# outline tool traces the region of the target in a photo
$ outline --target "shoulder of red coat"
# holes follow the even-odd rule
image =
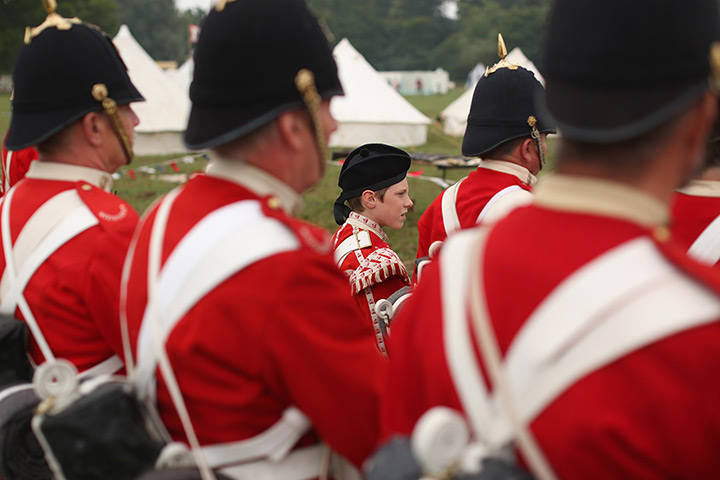
[[[328,231],[318,226],[301,219],[286,214],[279,199],[274,196],[268,196],[260,199],[261,204],[264,214],[281,222],[293,232],[301,243],[303,247],[308,248],[322,255],[326,255],[330,253],[332,244],[330,235]]]
[[[698,262],[688,256],[685,246],[679,242],[674,240],[670,231],[664,227],[657,227],[652,232],[651,236],[661,254],[677,268],[681,271],[704,285],[712,290],[718,295],[720,295],[720,270]]]
[[[113,225],[136,224],[138,220],[138,214],[128,203],[116,195],[109,193],[102,189],[89,183],[82,181],[75,183],[75,188],[80,198],[98,219],[101,224]]]

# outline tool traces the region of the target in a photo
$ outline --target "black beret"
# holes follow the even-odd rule
[[[326,98],[343,93],[329,43],[317,20],[311,13],[302,0],[242,0],[226,4],[222,10],[212,9],[204,22],[194,56],[194,74],[190,89],[192,107],[185,136],[185,144],[192,149],[212,148],[243,136],[272,121],[284,111],[305,106],[295,83],[296,74],[302,69],[308,69],[314,74],[316,87],[321,97]]]
[[[591,143],[612,143],[631,139],[648,132],[669,120],[701,95],[707,88],[710,69],[708,58],[710,44],[720,36],[720,25],[716,0],[690,0],[681,2],[676,0],[555,0],[548,22],[541,69],[546,80],[546,105],[566,138]]]
[[[334,209],[334,215],[337,225],[342,225],[349,214],[350,210],[344,203],[348,199],[359,196],[366,190],[377,191],[395,184],[403,180],[406,176],[411,164],[411,158],[408,153],[400,149],[384,144],[373,143],[360,146],[350,153],[343,164],[339,175],[338,186],[342,189],[342,193],[335,202]]]
[[[13,113],[6,143],[8,149],[17,150],[39,143],[73,123],[89,112],[102,110],[102,103],[93,98],[92,89],[95,84],[101,83],[106,85],[109,96],[119,105],[145,100],[128,77],[126,67],[110,38],[96,27],[84,24],[73,24],[69,30],[63,30],[53,27],[46,28],[28,44],[22,46],[17,56],[13,72],[14,96],[12,104]]]
[[[549,116],[536,107],[535,97],[543,91],[542,85],[530,71],[522,67],[512,68],[503,67],[481,78],[475,88],[462,145],[462,155],[467,156],[480,156],[507,141],[531,135],[533,129],[528,123],[529,116],[534,116],[537,121],[537,129],[542,133],[555,133],[555,127]]]

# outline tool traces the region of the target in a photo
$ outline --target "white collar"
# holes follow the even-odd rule
[[[113,182],[112,177],[109,173],[96,169],[87,167],[56,162],[39,160],[30,163],[26,177],[35,179],[69,181],[72,182],[83,181],[109,192]]]
[[[554,173],[543,177],[542,181],[536,190],[534,204],[541,207],[572,212],[595,214],[629,221],[643,226],[650,227],[668,224],[669,218],[668,207],[659,200],[631,186],[617,182],[590,177]]]
[[[677,189],[677,191],[684,194],[693,196],[716,197],[720,197],[720,181],[716,180],[692,180],[686,185]]]
[[[246,163],[241,160],[222,157],[214,152],[209,152],[210,161],[206,169],[208,175],[232,181],[250,190],[260,196],[273,195],[279,199],[284,211],[289,215],[298,215],[304,204],[301,196],[289,186],[275,177],[260,169]]]
[[[386,233],[382,229],[379,224],[367,217],[363,215],[356,212],[351,212],[346,222],[348,224],[361,229],[368,230],[374,233],[379,237],[386,243],[388,243],[388,238]]]
[[[536,176],[532,174],[529,170],[522,166],[508,161],[486,159],[488,160],[481,160],[478,169],[483,168],[508,174],[512,175],[519,179],[522,182],[532,187],[536,184],[537,180]]]

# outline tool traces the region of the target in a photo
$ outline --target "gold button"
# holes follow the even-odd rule
[[[272,197],[268,199],[267,203],[268,207],[275,210],[280,209],[282,205],[280,201],[277,197]]]
[[[82,184],[80,188],[85,191],[89,191],[93,189],[92,188],[90,185],[86,184]]]
[[[671,238],[671,233],[668,227],[660,226],[653,229],[652,234],[656,241],[661,242],[659,243],[664,243],[668,242]]]

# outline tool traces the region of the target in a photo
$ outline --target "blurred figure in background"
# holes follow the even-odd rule
[[[505,58],[507,52],[504,41],[499,34],[498,47],[501,60],[492,67],[488,68],[475,87],[462,147],[462,154],[467,157],[481,157],[482,161],[476,170],[447,189],[432,202],[418,221],[418,244],[417,259],[433,256],[442,241],[453,232],[483,223],[488,224],[495,222],[519,206],[527,205],[532,199],[531,191],[537,180],[536,176],[544,166],[547,134],[556,132],[551,119],[537,108],[534,99],[543,89],[542,85],[529,70],[509,63]]]
[[[672,203],[672,232],[675,238],[686,246],[689,256],[708,265],[717,265],[720,260],[720,136],[715,135],[708,145],[706,165],[698,178],[694,179],[676,191]],[[715,134],[720,134],[720,129],[716,126]]]
[[[715,478],[720,476],[720,458],[715,454],[720,440],[720,385],[711,380],[720,368],[720,285],[714,271],[690,260],[668,232],[672,191],[689,180],[703,164],[706,146],[717,114],[720,73],[720,22],[717,2],[710,0],[676,1],[555,0],[549,16],[543,59],[547,107],[562,134],[557,170],[539,185],[532,205],[517,210],[492,227],[468,230],[449,239],[394,323],[390,372],[382,411],[383,438],[413,435],[409,466],[440,478],[458,473],[458,466],[474,478],[487,478],[498,462],[528,471],[536,478]],[[381,465],[393,465],[392,457],[380,454],[370,470],[382,478]]]

